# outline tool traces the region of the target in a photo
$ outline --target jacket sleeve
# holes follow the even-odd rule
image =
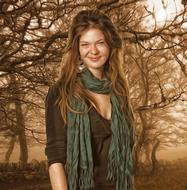
[[[58,88],[55,86],[51,86],[48,91],[48,93],[45,100],[45,115],[46,135],[46,141],[45,153],[47,157],[48,163],[49,165],[53,163],[60,163],[65,164],[66,162],[66,153],[67,135],[67,131],[62,118],[59,107],[55,104],[57,99],[59,95]]]

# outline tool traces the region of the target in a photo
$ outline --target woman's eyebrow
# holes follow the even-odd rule
[[[103,38],[100,39],[95,41],[95,42],[104,41],[106,40]],[[89,43],[91,42],[87,41],[81,40],[80,43]]]
[[[87,41],[79,41],[82,43],[90,43]]]

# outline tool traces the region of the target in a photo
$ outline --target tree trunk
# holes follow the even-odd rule
[[[149,143],[145,143],[144,145],[145,155],[145,164],[148,166],[152,165],[151,164],[151,151],[150,144]]]
[[[142,122],[142,130],[137,141],[134,151],[134,165],[135,171],[138,171],[139,166],[139,162],[140,154],[144,141],[145,137],[145,132],[146,122],[143,117],[143,113],[141,112],[139,112],[140,118]]]
[[[156,157],[156,153],[159,146],[160,142],[158,139],[154,145],[153,144],[153,149],[151,154],[152,166],[152,171],[151,172],[153,173],[157,170],[158,166],[158,161]]]
[[[13,151],[16,140],[16,136],[14,134],[11,138],[11,140],[10,140],[8,149],[5,155],[5,162],[8,163],[9,163],[10,157]]]
[[[25,131],[25,127],[24,118],[21,106],[21,104],[20,100],[16,100],[15,103],[16,110],[17,126],[19,129],[18,136],[20,148],[20,157],[19,159],[21,164],[26,164],[28,159],[28,151],[26,138]]]
[[[28,151],[26,138],[25,129],[25,124],[23,112],[21,103],[21,99],[22,97],[20,93],[16,89],[19,89],[19,86],[17,81],[15,75],[11,75],[11,79],[10,88],[12,85],[12,89],[15,89],[12,93],[13,101],[13,102],[15,106],[16,123],[17,131],[18,138],[20,147],[20,156],[19,160],[21,165],[23,165],[27,163],[28,157]]]

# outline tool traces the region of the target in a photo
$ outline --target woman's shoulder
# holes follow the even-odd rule
[[[60,94],[60,88],[58,82],[55,82],[55,83],[50,86],[49,86],[47,94],[47,97],[45,98],[51,99],[55,101],[59,98]]]

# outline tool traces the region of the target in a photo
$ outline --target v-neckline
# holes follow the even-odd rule
[[[106,118],[100,114],[96,108],[92,105],[91,105],[97,114],[101,119],[106,121],[110,123],[111,122],[111,118],[109,119]]]

